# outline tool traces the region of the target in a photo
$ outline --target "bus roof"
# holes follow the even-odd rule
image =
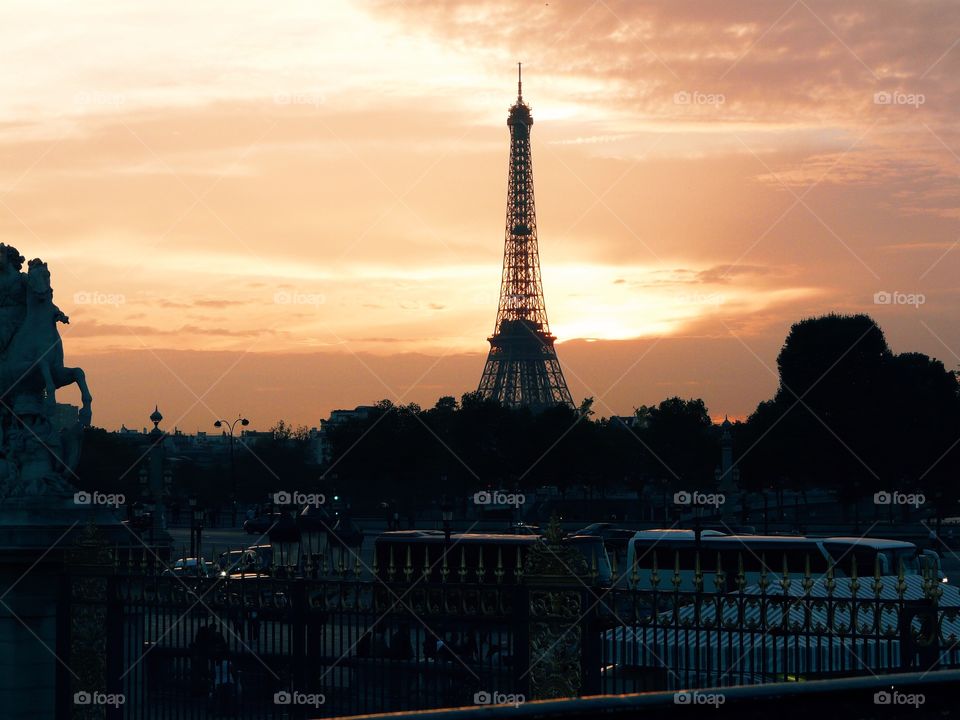
[[[450,544],[480,544],[531,545],[543,539],[540,535],[530,534],[486,533],[451,533]],[[445,543],[445,535],[443,531],[437,530],[409,530],[405,531],[390,531],[382,533],[376,538],[375,542],[383,542]],[[564,537],[564,541],[584,542],[589,541],[603,541],[599,536],[585,535],[569,535]]]
[[[863,537],[831,537],[823,538],[824,542],[843,543],[847,543],[863,547],[868,547],[874,549],[916,549],[916,544],[906,541],[887,539]]]
[[[632,539],[653,539],[657,538],[668,539],[695,539],[695,530],[672,528],[666,528],[664,529],[654,529],[640,530],[635,533]],[[701,531],[701,537],[705,537],[724,536],[722,532],[710,529],[705,529]]]
[[[727,535],[713,530],[702,530],[701,537],[703,542],[709,542],[711,546],[730,544],[737,544],[750,546],[765,545],[780,547],[792,545],[809,545],[821,542],[842,543],[878,550],[895,549],[915,549],[915,544],[905,541],[864,537],[813,537],[793,535]],[[692,542],[695,538],[694,531],[682,529],[664,529],[638,531],[632,539],[669,541]]]

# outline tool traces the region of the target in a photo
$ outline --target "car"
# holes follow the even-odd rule
[[[172,566],[163,572],[164,576],[208,577],[209,573],[208,566],[211,564],[203,558],[189,557],[176,560]]]
[[[217,560],[215,571],[221,578],[240,574],[244,575],[263,574],[268,573],[272,554],[272,545],[255,545],[242,550],[233,550],[220,553]]]
[[[511,525],[511,531],[513,534],[524,535],[542,535],[544,534],[539,525],[534,525],[522,522],[518,522]]]
[[[138,516],[135,516],[128,520],[124,520],[122,523],[133,529],[140,531],[144,531],[150,529],[153,523],[153,512],[146,512]]]
[[[266,513],[246,520],[243,524],[243,529],[247,534],[266,535],[272,527],[280,522],[284,516],[280,513]]]
[[[628,541],[636,535],[636,530],[619,527],[611,523],[594,523],[576,531],[574,535],[601,537],[608,549],[626,550]]]
[[[623,528],[609,522],[602,522],[589,525],[575,532],[575,535],[595,537],[601,538],[605,548],[612,562],[616,564],[618,571],[622,571],[627,557],[628,543],[636,534],[635,530]]]

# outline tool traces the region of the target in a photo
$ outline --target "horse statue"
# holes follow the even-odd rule
[[[89,426],[92,416],[91,407],[92,399],[82,368],[65,367],[62,343],[57,327],[58,321],[68,325],[70,319],[54,304],[48,265],[39,259],[32,259],[28,265],[26,288],[26,313],[22,323],[16,331],[0,361],[0,385],[4,388],[3,397],[14,395],[23,390],[41,390],[50,409],[55,405],[55,390],[76,383],[81,393],[80,423],[85,427]]]
[[[82,368],[65,367],[63,348],[57,324],[70,322],[68,318],[54,303],[49,268],[41,259],[30,260],[26,274],[20,271],[24,258],[13,248],[0,243],[0,497],[45,495],[50,492],[64,493],[69,487],[64,473],[72,473],[78,459],[83,428],[90,426],[92,398]],[[82,405],[74,422],[66,425],[56,416],[56,390],[75,383],[80,391]]]

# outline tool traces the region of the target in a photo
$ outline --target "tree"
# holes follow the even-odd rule
[[[913,487],[932,497],[938,490],[944,494],[958,468],[957,449],[952,445],[960,434],[960,407],[956,374],[946,370],[940,362],[918,353],[892,354],[879,326],[867,315],[831,315],[799,321],[791,329],[777,360],[781,383],[773,399],[762,402],[748,420],[739,448],[746,485],[757,489],[771,486],[800,488],[817,487],[833,489],[849,500],[883,489],[904,491]]]
[[[665,400],[655,407],[642,407],[637,412],[637,417],[643,421],[636,431],[646,450],[644,454],[644,470],[649,477],[658,478],[676,489],[698,489],[710,487],[714,480],[714,472],[719,456],[719,442],[712,428],[712,422],[702,399],[683,400],[677,396]]]

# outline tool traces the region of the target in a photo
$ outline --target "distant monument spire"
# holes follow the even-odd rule
[[[521,64],[522,63],[518,62],[518,101],[522,103],[522,83]]]
[[[154,425],[154,431],[159,431],[158,427],[159,423],[164,419],[158,408],[158,404],[155,404],[155,410],[151,413],[150,418]]]

